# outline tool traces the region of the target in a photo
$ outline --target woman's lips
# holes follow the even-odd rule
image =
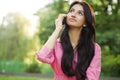
[[[75,22],[77,20],[74,18],[69,18],[70,23],[71,22]]]

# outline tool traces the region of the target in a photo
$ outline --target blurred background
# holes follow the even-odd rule
[[[11,80],[38,80],[41,78],[28,78],[22,79],[24,78],[10,77],[6,78],[5,74],[22,74],[33,73],[37,75],[38,74],[53,75],[53,73],[49,65],[48,64],[44,64],[36,60],[36,51],[38,51],[46,41],[53,31],[55,29],[54,22],[57,17],[59,13],[67,13],[68,7],[70,3],[75,0],[0,0],[0,80]],[[120,0],[86,0],[93,8],[95,10],[96,22],[96,42],[100,44],[102,51],[102,67],[101,78],[104,77],[120,77],[120,25]],[[49,79],[43,79],[46,80],[53,80],[53,78]]]

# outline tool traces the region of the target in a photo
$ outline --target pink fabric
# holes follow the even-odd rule
[[[62,54],[62,49],[60,41],[60,40],[59,38],[56,42],[55,48],[54,49],[50,49],[48,48],[44,45],[41,50],[37,52],[37,59],[42,62],[50,64],[53,70],[54,74],[54,80],[76,80],[75,76],[73,77],[68,77],[65,75],[64,74],[62,71],[61,66],[61,59],[63,52]],[[99,80],[99,78],[101,70],[101,50],[100,46],[96,43],[95,44],[95,56],[94,56],[90,65],[88,68],[86,74],[87,72],[87,76],[86,80]],[[74,57],[74,61],[77,61],[76,57],[77,55]]]

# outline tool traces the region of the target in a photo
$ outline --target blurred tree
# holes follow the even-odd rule
[[[109,48],[111,54],[112,52],[116,57],[119,53],[120,55],[120,48],[119,50],[120,42],[120,33],[119,35],[120,27],[120,22],[119,24],[120,18],[119,19],[120,15],[120,0],[87,0],[93,7],[95,11],[96,16],[96,20],[97,34],[97,40],[102,46],[106,46],[106,44]]]
[[[120,15],[120,0],[87,0],[93,7],[95,11],[96,17],[96,26],[97,34],[97,38],[96,38],[98,43],[101,45],[102,51],[102,73],[103,75],[116,76],[120,76],[120,49],[119,50],[120,44],[120,33],[119,35],[120,27],[120,17],[119,19]]]
[[[27,32],[30,26],[30,24],[29,20],[26,19],[22,14],[18,13],[10,13],[4,17],[2,23],[0,27],[0,59],[14,60],[15,59],[20,60],[24,60],[25,56],[26,58],[27,53],[34,49],[34,51],[37,45],[36,44],[38,41],[37,42],[35,37],[33,38],[29,37]]]
[[[17,13],[9,13],[5,18],[4,16],[3,22],[1,26],[0,33],[3,33],[1,34],[0,34],[1,38],[1,42],[0,40],[1,45],[0,47],[1,47],[0,53],[1,57],[0,55],[1,58],[0,59],[15,59],[16,57],[18,58],[22,58],[25,54],[27,50],[26,49],[26,44],[27,38],[24,37],[23,30],[25,27],[29,25],[29,21],[22,16],[21,14]],[[16,56],[17,52],[19,55]],[[24,47],[23,45],[24,43]]]

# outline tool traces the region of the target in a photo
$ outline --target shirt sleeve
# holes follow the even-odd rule
[[[101,48],[100,47],[96,42],[95,47],[95,54],[90,65],[87,70],[87,74],[86,72],[87,76],[86,80],[99,80],[101,69]]]
[[[48,48],[44,45],[41,50],[37,52],[37,60],[41,61],[41,62],[50,64],[53,63],[54,59],[54,49],[50,49]]]

